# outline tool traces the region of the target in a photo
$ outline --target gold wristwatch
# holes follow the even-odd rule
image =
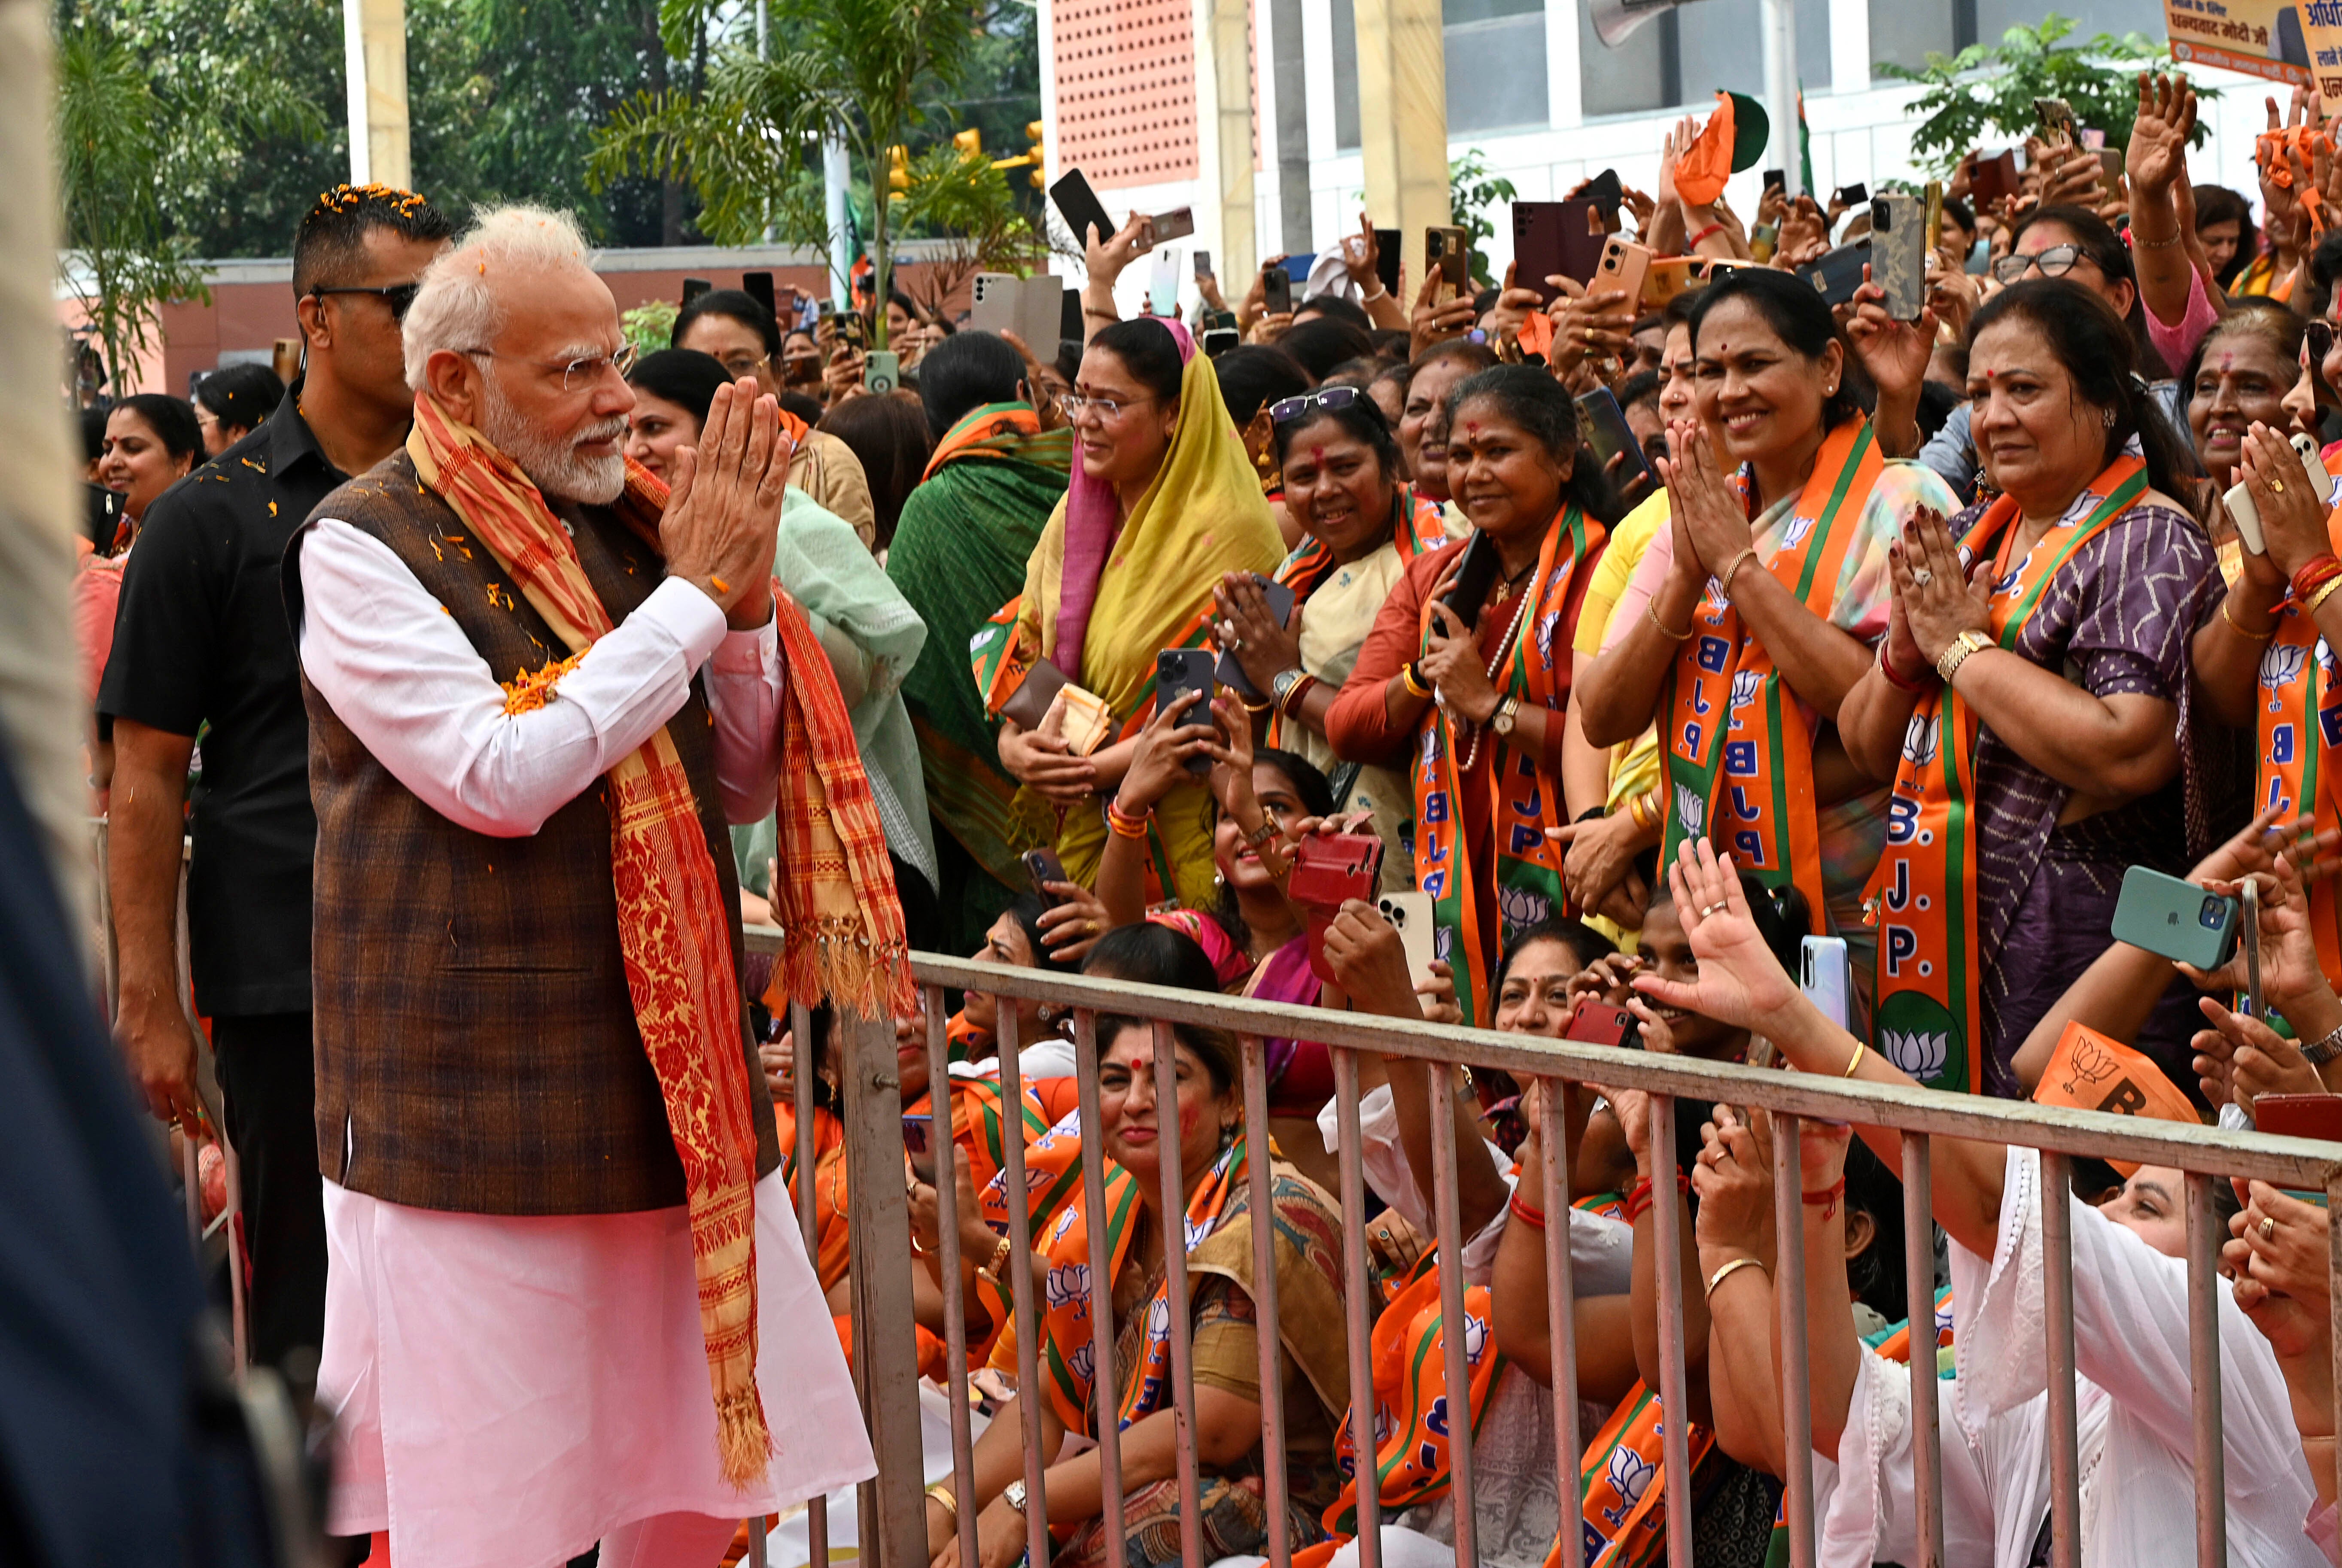
[[[1993,638],[1982,631],[1971,628],[1959,633],[1938,658],[1936,664],[1939,677],[1947,687],[1950,686],[1956,670],[1977,652],[1997,645]]]

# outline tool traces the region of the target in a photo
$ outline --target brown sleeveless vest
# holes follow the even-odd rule
[[[618,939],[606,784],[598,780],[526,838],[492,838],[455,825],[419,800],[372,755],[304,677],[318,834],[315,865],[314,967],[317,1135],[322,1173],[348,1189],[410,1206],[511,1216],[616,1213],[681,1205],[686,1191],[660,1093],[636,1024]],[[568,652],[454,512],[421,484],[404,450],[331,494],[312,515],[346,522],[388,546],[445,608],[501,683]],[[659,558],[606,509],[555,504],[573,531],[586,578],[619,623],[664,580]],[[699,678],[668,727],[690,779],[726,906],[736,915],[737,877],[716,782],[712,718]],[[757,1132],[759,1177],[779,1164],[773,1114],[743,1004],[739,1033]],[[296,533],[284,575],[297,633],[302,613]],[[732,923],[736,974],[743,958],[736,918]]]

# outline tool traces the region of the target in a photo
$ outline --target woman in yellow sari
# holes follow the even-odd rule
[[[1030,559],[1024,592],[973,648],[977,675],[994,712],[1003,711],[1040,660],[1104,704],[1109,740],[1085,756],[1078,752],[1080,715],[1060,702],[1046,716],[1005,714],[998,744],[1002,764],[1020,782],[1019,817],[1040,841],[1054,843],[1073,881],[1091,882],[1107,833],[1100,797],[1113,794],[1153,707],[1157,652],[1208,646],[1212,591],[1228,571],[1272,573],[1286,553],[1240,437],[1228,418],[1211,365],[1178,323],[1146,317],[1109,326],[1089,341],[1074,392],[1061,399],[1074,426],[1077,454],[1069,487]],[[1163,892],[1194,907],[1211,902],[1213,801],[1200,778],[1161,803],[1153,817],[1151,855]]]

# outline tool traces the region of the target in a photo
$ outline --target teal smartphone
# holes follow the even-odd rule
[[[2236,954],[2238,939],[2238,901],[2152,869],[2135,865],[2127,869],[2111,928],[2112,937],[2170,959],[2207,970],[2217,968]]]

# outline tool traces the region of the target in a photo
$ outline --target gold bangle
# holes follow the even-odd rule
[[[1417,674],[1417,662],[1410,662],[1400,670],[1400,678],[1406,690],[1418,699],[1430,699],[1434,694],[1431,686],[1420,680]]]
[[[1728,565],[1720,581],[1722,594],[1728,598],[1737,572],[1749,561],[1757,557],[1757,551],[1751,545],[1739,553]]]
[[[2148,249],[2162,249],[2181,244],[2185,236],[2177,232],[2166,239],[2148,239],[2139,235],[2134,230],[2131,236],[2134,247]]]
[[[956,1525],[958,1518],[958,1509],[954,1484],[949,1479],[934,1483],[925,1489],[924,1496],[944,1507],[950,1521]]]
[[[2314,593],[2303,606],[2305,614],[2313,614],[2323,603],[2338,590],[2342,590],[2342,574],[2329,580]]]
[[[1740,1257],[1727,1262],[1708,1277],[1705,1290],[1705,1295],[1711,1298],[1722,1282],[1739,1269],[1751,1266],[1764,1268],[1761,1261],[1754,1257]]]
[[[1689,641],[1695,634],[1691,628],[1678,634],[1666,626],[1656,614],[1655,597],[1646,600],[1646,605],[1647,616],[1656,628],[1671,640],[1679,643]]]
[[[1868,1051],[1867,1042],[1858,1041],[1857,1051],[1850,1059],[1841,1076],[1851,1079]]]
[[[2255,632],[2243,625],[2234,615],[2230,609],[2233,594],[2224,594],[2221,608],[2221,616],[2235,633],[2247,640],[2259,643],[2269,642],[2277,633],[2277,626],[2275,623],[2265,632]]]

